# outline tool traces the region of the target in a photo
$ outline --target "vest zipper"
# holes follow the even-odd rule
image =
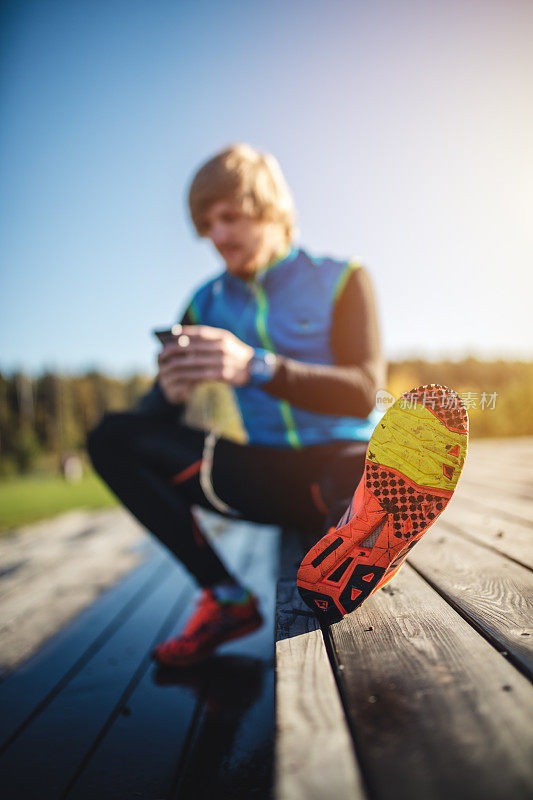
[[[263,347],[270,352],[277,353],[268,332],[267,327],[268,299],[262,286],[252,281],[249,285],[256,298],[258,308],[255,321],[256,328],[258,335]],[[290,404],[285,400],[278,400],[279,405],[282,418],[286,428],[287,439],[290,445],[296,449],[302,449],[302,444],[297,429]]]

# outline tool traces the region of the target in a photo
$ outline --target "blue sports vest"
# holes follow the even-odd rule
[[[188,308],[189,313],[195,323],[227,329],[244,342],[259,350],[269,351],[306,363],[334,364],[330,341],[334,304],[352,270],[360,266],[355,262],[343,261],[325,257],[312,257],[305,250],[292,248],[286,257],[256,274],[252,280],[247,281],[225,272],[206,283],[196,292]],[[322,414],[304,410],[272,396],[259,386],[249,385],[233,389],[246,440],[251,444],[296,448],[342,440],[368,440],[382,415],[376,408],[365,418]]]

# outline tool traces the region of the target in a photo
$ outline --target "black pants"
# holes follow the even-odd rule
[[[215,511],[201,489],[199,475],[205,433],[171,421],[133,412],[107,413],[98,426],[88,435],[87,448],[96,471],[140,523],[166,545],[204,587],[232,577],[199,529],[191,512],[191,505],[199,505]],[[363,472],[367,442],[340,442],[306,447],[300,450],[244,445],[220,439],[215,448],[212,475],[212,483],[217,496],[246,520],[316,531],[317,540],[330,525],[336,525],[347,506]]]

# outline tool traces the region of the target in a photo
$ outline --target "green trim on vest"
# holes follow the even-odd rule
[[[258,279],[262,280],[265,274],[275,267],[282,263],[284,261],[290,256],[295,254],[296,250],[292,245],[287,245],[285,249],[281,253],[274,257],[263,267],[257,270],[252,277],[248,279],[248,282],[254,282]]]
[[[350,260],[347,265],[341,274],[337,282],[334,292],[333,298],[335,303],[341,294],[352,272],[362,267],[362,264],[354,260]]]
[[[256,298],[258,306],[255,322],[258,335],[265,349],[275,353],[276,351],[268,333],[266,319],[268,311],[268,300],[265,292],[262,286],[254,283],[251,286]],[[302,445],[297,430],[290,404],[285,400],[277,400],[283,420],[287,429],[286,433],[288,442],[294,449],[301,449]]]
[[[189,305],[186,311],[190,316],[192,318],[193,324],[199,324],[200,320],[200,316],[197,308],[193,300]]]

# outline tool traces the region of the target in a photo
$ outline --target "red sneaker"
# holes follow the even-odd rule
[[[254,631],[262,625],[263,619],[259,611],[256,595],[250,594],[248,599],[240,603],[220,603],[211,589],[203,589],[195,610],[180,635],[158,645],[152,652],[152,656],[158,663],[168,666],[188,666],[204,660],[222,643],[244,636]]]
[[[297,584],[301,596],[308,606],[326,623],[336,622],[362,604],[367,597],[388,582],[398,571],[410,550],[420,539],[442,512],[451,498],[460,476],[466,456],[468,435],[468,418],[465,406],[458,395],[447,387],[431,384],[414,389],[400,397],[377,424],[367,448],[364,473],[348,508],[335,529],[331,529],[305,556],[298,571]]]

